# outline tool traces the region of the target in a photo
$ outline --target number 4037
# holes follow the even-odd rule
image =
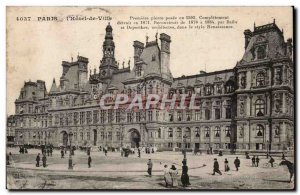
[[[31,17],[16,17],[16,20],[19,21],[31,21]]]

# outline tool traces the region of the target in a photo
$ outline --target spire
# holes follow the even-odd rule
[[[254,30],[256,27],[256,25],[254,21]]]
[[[50,93],[57,92],[58,90],[55,80],[55,78],[53,78],[53,82],[50,90]]]
[[[273,24],[275,24],[275,17],[273,20]]]

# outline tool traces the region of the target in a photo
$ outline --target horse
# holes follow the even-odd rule
[[[283,160],[279,165],[279,166],[284,165],[286,165],[288,168],[290,175],[290,181],[288,182],[291,182],[291,180],[294,174],[294,163],[291,162],[287,160]]]

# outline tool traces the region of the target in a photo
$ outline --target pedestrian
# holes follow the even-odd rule
[[[108,153],[106,146],[104,149],[105,156],[107,156],[107,151]]]
[[[234,162],[236,169],[236,171],[238,171],[240,166],[240,161],[237,156]]]
[[[50,146],[50,156],[52,156],[53,150],[52,146],[51,148]]]
[[[210,149],[210,154],[213,154],[213,150],[211,146]]]
[[[182,162],[183,166],[182,167],[182,171],[181,180],[183,187],[188,187],[186,186],[191,185],[189,181],[188,168],[187,164],[186,166],[186,162],[184,159]]]
[[[275,161],[272,157],[271,155],[270,158],[269,162],[271,165],[272,168],[273,166],[273,164]]]
[[[6,165],[10,165],[10,158],[9,154],[6,154]]]
[[[44,169],[47,165],[47,159],[45,153],[42,158],[43,165]]]
[[[219,169],[219,164],[216,158],[214,158],[213,172],[212,176],[213,174],[214,176],[216,172],[217,173],[221,175],[222,175],[221,171]]]
[[[152,149],[152,153],[154,153],[155,152],[153,146]]]
[[[172,186],[172,181],[170,173],[167,165],[164,165],[164,180],[167,188],[169,185]]]
[[[226,157],[224,162],[225,166],[225,172],[228,172],[230,170],[229,163]]]
[[[65,150],[61,149],[61,158],[64,158],[64,151]]]
[[[88,168],[91,168],[91,164],[92,160],[91,156],[89,154],[88,161]]]
[[[253,156],[252,159],[252,167],[255,167],[256,166],[255,161],[255,156]]]
[[[39,167],[40,159],[40,154],[39,152],[36,158],[36,167]]]
[[[141,155],[140,148],[138,148],[138,157],[141,158]]]
[[[27,154],[28,153],[27,148],[24,148],[24,152]]]
[[[152,176],[152,170],[153,164],[151,160],[152,159],[149,159],[147,164],[148,166],[148,171],[147,171],[150,176]]]
[[[50,156],[50,148],[47,148],[47,156]]]
[[[172,165],[172,166],[169,172],[171,176],[172,182],[172,187],[177,187],[178,186],[177,175],[178,177],[178,172],[175,166],[176,165]]]
[[[259,164],[259,160],[260,160],[258,156],[256,158],[256,165],[258,168]]]
[[[283,151],[282,154],[282,160],[285,160],[285,155]]]
[[[120,150],[121,150],[121,157],[123,157],[124,156],[124,152],[122,147]]]

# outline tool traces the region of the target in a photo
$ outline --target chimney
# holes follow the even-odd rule
[[[252,36],[252,32],[248,29],[247,28],[244,32],[245,40],[245,48],[244,46],[245,50],[246,50],[250,41]]]
[[[134,41],[133,45],[134,49],[134,64],[137,62],[140,57],[141,54],[144,48],[144,43],[143,43],[139,41]]]

